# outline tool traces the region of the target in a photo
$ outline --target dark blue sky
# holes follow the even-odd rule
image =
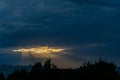
[[[68,52],[70,52],[67,54],[60,54],[61,57],[58,59],[53,59],[53,62],[57,63],[61,66],[65,65],[66,66],[70,66],[74,65],[75,66],[89,60],[95,60],[101,58],[106,60],[109,61],[115,62],[115,64],[120,65],[120,11],[120,1],[118,0],[0,0],[0,54],[0,64],[28,64],[36,62],[42,60],[42,59],[27,58],[27,59],[23,58],[20,54],[17,54],[10,51],[19,47],[42,46],[46,45],[50,46],[54,46],[63,47],[69,48]]]

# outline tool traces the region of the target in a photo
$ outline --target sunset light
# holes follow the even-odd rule
[[[62,52],[66,49],[61,48],[51,47],[45,46],[43,46],[41,47],[26,48],[22,48],[14,50],[13,51],[13,52],[17,52],[22,54],[23,56],[28,57],[30,56],[28,55],[31,55],[35,57],[45,57],[45,58],[49,57],[47,58],[51,57],[55,57],[55,54],[58,53]]]

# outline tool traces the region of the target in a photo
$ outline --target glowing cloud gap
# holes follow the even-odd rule
[[[58,48],[51,47],[45,46],[41,47],[37,47],[31,48],[22,48],[15,50],[12,51],[14,52],[18,52],[22,54],[23,56],[28,57],[32,55],[34,57],[39,57],[37,58],[41,57],[48,58],[52,57],[56,57],[55,53],[59,53],[64,51],[66,49]]]

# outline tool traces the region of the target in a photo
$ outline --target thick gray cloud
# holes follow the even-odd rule
[[[6,61],[2,63],[9,63],[9,61],[9,59],[12,60],[10,63],[14,63],[15,58],[13,57],[17,56],[8,50],[9,49],[11,49],[10,50],[14,48],[21,47],[45,45],[55,46],[68,47],[73,48],[67,52],[69,52],[72,54],[62,54],[61,60],[62,59],[63,59],[67,61],[72,61],[77,64],[83,62],[87,60],[92,60],[100,58],[103,58],[109,61],[113,61],[119,65],[120,58],[119,60],[120,53],[119,48],[120,35],[119,28],[120,24],[119,22],[120,18],[119,1],[117,0],[103,0],[105,1],[97,0],[28,0],[18,0],[20,1],[14,0],[0,0],[0,42],[1,54],[6,54],[3,56],[0,55],[1,59]],[[22,57],[17,55],[18,59],[17,58],[18,63]],[[32,61],[33,59],[29,60],[28,62]],[[11,55],[12,56],[7,56],[7,55]],[[57,61],[60,62],[60,59]]]

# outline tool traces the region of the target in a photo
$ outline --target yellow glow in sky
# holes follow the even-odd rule
[[[14,50],[12,51],[14,52],[18,52],[22,54],[24,56],[29,57],[29,55],[32,55],[34,57],[43,57],[48,58],[55,57],[55,53],[59,53],[64,51],[66,49],[61,48],[57,48],[45,46],[41,47],[37,47],[29,48],[22,48]]]

